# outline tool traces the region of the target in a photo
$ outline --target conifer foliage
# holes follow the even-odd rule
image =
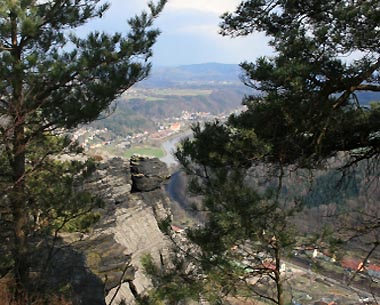
[[[226,123],[214,122],[194,127],[194,138],[185,140],[176,153],[181,163],[194,179],[192,191],[203,196],[202,210],[206,215],[204,225],[188,232],[188,238],[200,248],[208,264],[202,260],[200,265],[205,272],[204,280],[213,282],[222,299],[231,295],[258,297],[279,305],[290,303],[289,295],[280,266],[283,259],[297,243],[296,231],[291,225],[301,206],[297,200],[286,198],[282,183],[283,177],[299,169],[326,169],[332,162],[332,157],[342,158],[333,165],[348,168],[365,160],[370,162],[368,176],[378,176],[380,151],[380,108],[378,103],[363,105],[359,94],[366,91],[380,92],[380,54],[379,50],[380,28],[380,1],[332,0],[305,1],[291,0],[243,0],[235,11],[222,15],[221,34],[234,37],[260,32],[266,34],[274,51],[273,56],[261,57],[255,62],[245,62],[241,64],[244,83],[252,89],[252,94],[243,98],[247,109],[239,114],[232,115]],[[378,217],[371,225],[372,232],[378,232]],[[274,192],[271,197],[266,197],[265,189],[268,185]],[[247,279],[251,280],[246,288],[240,285]],[[273,176],[279,178],[273,190]],[[221,271],[216,277],[211,275],[214,270]]]
[[[378,25],[380,17],[379,1],[242,1],[234,13],[227,13],[222,16],[221,33],[225,35],[234,36],[248,35],[257,31],[266,33],[275,52],[273,56],[260,58],[254,63],[245,62],[241,65],[244,71],[243,79],[247,85],[260,92],[245,98],[248,111],[237,117],[231,118],[230,123],[238,128],[255,130],[258,137],[270,144],[271,150],[266,160],[284,165],[295,163],[302,166],[312,166],[341,151],[350,153],[352,162],[379,156],[380,139],[378,133],[380,126],[379,106],[362,105],[359,94],[366,91],[380,92],[379,74],[380,58],[378,43],[380,32]]]
[[[148,3],[149,11],[132,18],[126,23],[120,25],[120,33],[108,34],[101,32],[91,32],[85,37],[80,37],[75,34],[76,29],[95,18],[101,18],[109,6],[98,0],[24,0],[20,1],[3,0],[0,6],[0,136],[1,174],[0,180],[1,228],[5,222],[11,233],[7,238],[12,258],[7,266],[11,269],[17,284],[17,290],[28,290],[29,282],[31,245],[30,240],[33,233],[37,228],[32,211],[39,210],[42,215],[52,212],[54,199],[66,197],[68,207],[74,202],[70,196],[60,196],[66,193],[62,188],[70,184],[69,174],[82,169],[64,165],[52,168],[54,164],[50,156],[57,153],[73,151],[76,147],[64,137],[56,138],[67,130],[96,119],[101,112],[107,109],[114,100],[134,84],[147,76],[151,66],[148,59],[152,56],[152,47],[160,31],[153,27],[153,22],[165,5],[165,0]],[[62,202],[56,210],[56,218],[63,207]],[[58,183],[56,190],[58,195],[54,198],[54,182]],[[46,188],[45,197],[43,189],[44,183]]]

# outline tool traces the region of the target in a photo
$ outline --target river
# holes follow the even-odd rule
[[[175,201],[179,206],[182,210],[187,210],[189,205],[188,199],[186,197],[186,189],[185,180],[182,172],[178,168],[179,164],[177,160],[174,155],[174,153],[177,148],[178,143],[185,138],[192,135],[192,131],[188,130],[164,142],[161,146],[165,150],[166,154],[164,157],[160,158],[160,160],[166,163],[168,167],[171,172],[171,177],[169,182],[165,188],[167,193],[171,200]]]
[[[174,166],[178,165],[178,161],[176,159],[174,155],[174,153],[177,148],[178,143],[183,139],[192,135],[192,131],[187,131],[183,133],[182,133],[175,137],[171,138],[163,143],[161,147],[165,150],[166,154],[164,157],[160,158],[160,160],[166,163],[169,168],[173,166]]]

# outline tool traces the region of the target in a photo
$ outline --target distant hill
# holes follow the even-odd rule
[[[212,88],[225,89],[225,84],[244,87],[239,77],[244,73],[238,64],[205,63],[203,64],[184,65],[175,67],[160,67],[154,66],[149,77],[137,85],[138,88],[189,88],[193,89],[200,88]],[[359,92],[357,95],[361,105],[369,105],[370,102],[376,101],[380,101],[380,92]]]
[[[189,87],[185,89],[171,88],[144,88],[134,89],[133,94],[123,96],[117,102],[114,113],[104,119],[96,121],[91,123],[92,126],[98,129],[106,128],[116,135],[123,136],[143,131],[151,131],[155,130],[159,121],[163,121],[168,118],[179,117],[182,115],[182,111],[186,111],[190,113],[201,112],[208,112],[214,115],[232,111],[240,106],[244,92],[241,87],[226,85],[224,89],[212,88],[208,90],[202,89],[194,89]]]
[[[187,65],[175,67],[153,67],[151,74],[148,78],[139,84],[138,87],[149,88],[160,88],[167,87],[165,88],[182,87],[208,87],[212,85],[216,86],[226,84],[241,84],[239,76],[243,73],[239,65],[235,64],[205,63],[207,64],[201,64]]]
[[[156,127],[154,122],[148,117],[142,114],[131,109],[129,105],[119,100],[116,106],[114,111],[111,115],[99,120],[93,121],[90,125],[95,128],[100,129],[106,128],[111,131],[115,135],[122,136],[131,135],[137,132],[141,132],[146,130],[151,131],[155,130]]]
[[[252,94],[252,90],[244,86],[238,77],[243,73],[238,64],[207,63],[172,67],[153,67],[151,74],[148,79],[141,82],[119,99],[115,112],[109,117],[103,120],[97,121],[92,124],[96,128],[107,128],[117,135],[123,136],[147,130],[152,131],[156,129],[157,121],[180,116],[182,111],[195,112],[209,112],[216,115],[224,112],[228,112],[240,106],[244,94]],[[380,101],[380,94],[375,92],[358,92],[358,98],[361,105],[368,105],[373,101]]]
[[[203,92],[198,89],[193,89],[187,88],[188,92],[177,89],[167,90],[169,92],[164,95],[156,93],[161,89],[146,89],[151,95],[148,97],[138,97],[125,99],[120,101],[120,104],[128,105],[132,111],[152,120],[157,121],[172,117],[177,117],[181,116],[183,110],[191,113],[198,112],[208,112],[214,115],[226,112],[230,112],[241,106],[242,98],[245,92],[239,88],[232,86],[227,86],[223,89],[214,89]]]
[[[243,96],[251,91],[240,82],[239,76],[242,72],[238,64],[207,63],[172,67],[153,67],[149,77],[135,86],[119,99],[114,113],[105,119],[97,121],[91,124],[97,128],[107,128],[115,134],[121,136],[147,130],[151,131],[155,129],[158,121],[180,116],[182,111],[195,112],[208,112],[215,115],[233,110],[240,106]]]

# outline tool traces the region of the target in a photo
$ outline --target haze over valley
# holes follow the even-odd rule
[[[79,129],[73,135],[86,149],[98,154],[107,154],[129,156],[136,152],[146,155],[162,157],[169,152],[161,149],[161,144],[168,138],[188,131],[193,124],[217,119],[223,122],[233,111],[242,111],[242,97],[250,92],[241,82],[240,77],[242,72],[239,65],[210,63],[205,64],[171,67],[154,67],[150,76],[129,90],[117,100],[109,113],[104,113],[103,118]]]

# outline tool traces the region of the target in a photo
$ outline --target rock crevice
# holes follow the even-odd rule
[[[105,201],[105,207],[99,212],[103,215],[91,234],[82,237],[78,240],[70,243],[75,249],[84,255],[87,267],[94,274],[103,282],[106,296],[101,303],[100,299],[98,304],[118,304],[122,299],[128,304],[134,304],[136,297],[142,295],[151,287],[152,283],[144,272],[141,262],[143,256],[149,254],[159,263],[162,253],[167,253],[170,246],[169,241],[159,229],[158,222],[171,216],[169,206],[170,200],[166,195],[162,186],[169,177],[168,169],[164,163],[155,158],[148,158],[140,156],[133,156],[130,161],[119,158],[114,158],[100,162],[84,187],[89,191],[96,194]],[[94,305],[86,301],[86,297],[82,296],[77,304]],[[72,236],[67,235],[64,239],[69,240]]]

